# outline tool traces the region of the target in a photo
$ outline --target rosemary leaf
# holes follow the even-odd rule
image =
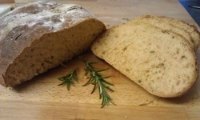
[[[115,104],[112,101],[112,100],[109,94],[108,95],[108,91],[113,92],[113,91],[114,90],[109,87],[114,85],[110,83],[105,80],[107,78],[111,76],[105,77],[104,77],[99,73],[104,71],[108,69],[96,70],[95,67],[92,65],[97,63],[95,62],[90,62],[84,61],[85,65],[85,70],[86,74],[89,78],[89,79],[84,86],[86,86],[90,84],[92,84],[94,86],[92,91],[91,94],[95,92],[96,89],[100,90],[99,91],[99,98],[102,99],[101,106],[102,109],[105,106],[111,104],[109,103]]]
[[[74,82],[79,80],[77,78],[77,74],[76,70],[73,70],[73,71],[66,75],[62,77],[58,78],[61,82],[62,81],[63,82],[59,84],[59,86],[62,85],[66,85],[68,90],[69,91],[71,87],[71,86],[75,84]]]

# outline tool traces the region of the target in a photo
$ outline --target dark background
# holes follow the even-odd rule
[[[179,0],[180,2],[189,13],[197,23],[200,27],[200,1],[200,0]],[[194,8],[191,6],[198,6],[199,8]]]

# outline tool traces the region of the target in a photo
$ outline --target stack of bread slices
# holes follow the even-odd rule
[[[153,16],[147,15],[132,20],[125,24],[119,25],[110,29],[106,32],[93,44],[92,49],[93,53],[102,59],[103,59],[123,74],[152,94],[161,97],[175,97],[180,96],[187,92],[195,82],[197,80],[198,74],[196,56],[195,52],[199,46],[200,38],[199,33],[195,27],[188,24],[182,21],[170,18],[164,17]]]

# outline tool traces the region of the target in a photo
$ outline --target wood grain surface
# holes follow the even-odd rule
[[[3,3],[14,3],[16,1],[14,0],[0,0],[0,4]]]
[[[91,52],[87,52],[80,57],[75,58],[66,64],[67,67],[59,67],[37,77],[32,80],[21,85],[15,88],[6,88],[0,85],[0,120],[75,120],[108,120],[112,119],[117,120],[192,120],[200,120],[200,81],[198,80],[191,90],[185,95],[179,98],[167,99],[158,98],[148,93],[133,82],[103,61],[95,57]],[[93,13],[109,27],[122,23],[137,16],[146,14],[167,16],[172,17],[186,21],[190,23],[195,23],[192,19],[176,0],[152,0],[151,2],[148,0],[71,0],[67,1],[63,0],[59,0],[59,2],[66,3],[74,3],[82,5]],[[99,100],[97,91],[91,95],[92,86],[83,87],[82,85],[87,81],[87,79],[84,73],[84,66],[82,62],[82,60],[96,61],[100,63],[95,66],[101,68],[111,68],[102,74],[113,76],[107,80],[115,85],[113,88],[116,92],[110,93],[116,105],[111,105],[102,109],[100,107],[101,100]],[[65,86],[57,86],[60,82],[57,78],[64,75],[75,68],[78,69],[78,73],[79,83],[73,87],[68,92]],[[17,3],[22,4],[29,1],[27,0],[16,0]],[[196,54],[199,56],[200,52]]]

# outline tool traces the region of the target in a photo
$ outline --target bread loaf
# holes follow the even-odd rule
[[[100,34],[105,30],[104,24],[96,19],[85,9],[78,5],[68,4],[60,4],[53,2],[43,3],[45,2],[36,2],[17,8],[1,17],[0,18],[0,83],[6,86],[14,86],[31,79],[35,76],[57,66],[63,62],[68,60],[77,55],[81,53],[88,48],[93,40]]]
[[[197,69],[195,53],[189,42],[185,38],[178,34],[177,34],[170,30],[164,30],[160,28],[150,24],[139,22],[135,22],[135,19],[125,24],[114,27],[110,29],[106,32],[96,41],[94,43],[91,48],[94,54],[107,62],[123,74],[152,94],[161,97],[176,97],[182,95],[189,90],[197,78]]]

